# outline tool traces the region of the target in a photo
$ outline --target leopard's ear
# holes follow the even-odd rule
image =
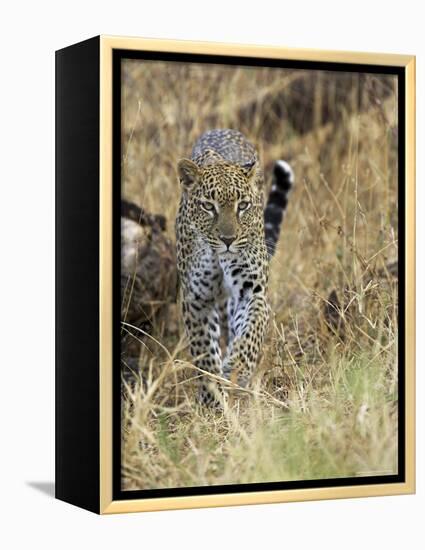
[[[192,188],[197,183],[198,179],[198,167],[193,161],[184,158],[179,161],[177,167],[179,180],[184,188],[188,189]]]
[[[250,177],[251,176],[253,172],[255,172],[257,166],[257,162],[255,158],[251,160],[242,165],[242,168],[247,176],[248,177]]]
[[[257,180],[257,176],[258,168],[259,168],[258,163],[256,159],[253,159],[253,160],[243,165],[242,168],[249,182],[254,185],[258,184]]]

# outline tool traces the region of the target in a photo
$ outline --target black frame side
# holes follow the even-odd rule
[[[99,327],[99,150],[100,38],[96,37],[56,52],[56,353],[55,385],[56,401],[55,497],[94,512],[99,513]]]

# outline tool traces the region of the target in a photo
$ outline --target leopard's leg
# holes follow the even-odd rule
[[[231,297],[226,292],[222,292],[222,293],[218,300],[218,310],[220,322],[221,338],[224,345],[223,348],[229,345],[234,336],[231,320],[233,309],[233,301]]]
[[[190,350],[195,366],[214,375],[222,377],[222,361],[220,343],[220,323],[219,316],[214,301],[202,299],[199,295],[194,295],[190,293],[183,297],[182,305],[184,322],[189,341]],[[218,383],[206,375],[201,375],[199,379],[199,398],[201,403],[205,405],[216,405],[222,402],[223,398],[222,392]]]
[[[229,324],[232,336],[223,363],[223,375],[243,386],[247,384],[259,362],[269,320],[269,308],[267,300],[268,272],[268,262],[267,251],[263,240],[257,241],[253,240],[243,251],[237,259],[221,261],[225,284],[230,293],[229,308]]]
[[[218,262],[208,249],[200,249],[197,254],[192,256],[190,264],[185,274],[182,290],[182,297],[183,317],[187,335],[189,339],[190,349],[194,364],[201,369],[217,376],[222,376],[222,361],[220,343],[220,321],[218,307],[220,297],[222,293],[222,271]],[[223,394],[221,384],[206,375],[201,375],[199,383],[199,396],[202,403],[208,405],[214,405],[223,402]]]
[[[234,333],[234,337],[231,341],[226,354],[223,365],[223,373],[225,377],[230,379],[242,386],[246,386],[250,379],[259,361],[267,328],[269,316],[269,308],[266,297],[264,292],[258,293],[250,292],[238,305],[233,317],[232,322]]]
[[[235,310],[237,306],[235,299],[230,295],[227,300],[227,304],[228,336],[227,345],[230,346],[235,337],[234,317]]]

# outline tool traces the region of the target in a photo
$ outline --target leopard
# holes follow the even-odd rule
[[[208,130],[200,136],[193,146],[190,158],[181,158],[177,164],[177,173],[181,191],[180,202],[175,222],[177,266],[182,319],[187,336],[193,363],[200,373],[198,380],[198,394],[201,405],[222,407],[226,400],[226,393],[220,380],[227,379],[243,389],[249,385],[259,363],[270,316],[268,289],[270,261],[275,252],[289,193],[293,186],[294,174],[289,164],[281,159],[274,163],[271,188],[266,202],[265,178],[256,148],[240,131],[227,128]]]

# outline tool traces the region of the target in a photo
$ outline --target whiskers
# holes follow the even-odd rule
[[[235,243],[232,243],[231,248],[233,248],[237,250],[237,251],[242,250],[245,248],[248,242],[248,239],[245,237],[240,239]]]

